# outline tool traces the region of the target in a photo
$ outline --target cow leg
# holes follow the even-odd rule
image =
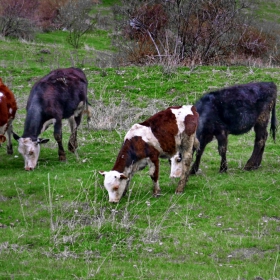
[[[58,150],[59,160],[61,161],[65,161],[66,159],[65,151],[64,150],[62,140],[62,121],[57,119],[54,125],[54,137],[58,145]]]
[[[261,163],[266,141],[268,136],[267,127],[268,119],[267,122],[263,123],[258,123],[254,126],[255,134],[256,134],[253,152],[250,158],[247,162],[244,168],[244,170],[250,171],[251,170],[258,169]]]
[[[185,134],[182,139],[180,150],[182,157],[182,171],[180,179],[177,187],[175,193],[178,194],[182,193],[186,184],[187,183],[190,172],[190,167],[192,162],[193,154],[193,149],[196,138],[195,134],[189,136]]]
[[[226,172],[228,167],[227,162],[226,156],[228,141],[228,134],[224,131],[220,131],[222,132],[218,135],[216,135],[216,136],[218,143],[218,150],[219,154],[221,157],[220,169],[219,172],[221,173]]]
[[[203,155],[206,145],[212,141],[213,137],[213,135],[209,136],[210,137],[205,136],[201,137],[200,141],[199,139],[200,146],[199,144],[199,148],[196,149],[196,157],[195,161],[192,166],[190,173],[191,174],[196,174],[199,169],[199,167],[202,155]]]
[[[74,153],[78,146],[77,139],[77,131],[81,121],[82,115],[83,114],[81,114],[76,117],[72,116],[68,119],[68,120],[71,131],[71,133],[68,144],[68,150],[73,153]]]
[[[152,158],[151,156],[149,162],[148,160],[149,169],[149,173],[151,178],[153,182],[153,194],[156,198],[157,197],[159,196],[161,191],[160,189],[158,180],[159,176],[159,155],[154,155]]]
[[[7,154],[13,155],[11,154],[13,154],[12,139],[12,132],[13,128],[12,123],[11,121],[8,125],[7,134],[8,138],[7,147]]]

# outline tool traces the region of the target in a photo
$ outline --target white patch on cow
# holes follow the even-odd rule
[[[13,113],[13,109],[11,107],[9,110],[9,114],[12,114]]]
[[[73,114],[68,120],[69,125],[72,133],[77,129],[77,124],[75,120],[74,115]]]
[[[170,158],[171,171],[170,172],[170,178],[176,178],[181,177],[183,168],[182,163],[183,165],[182,158],[182,157],[180,153],[178,151],[174,156]]]
[[[19,144],[18,149],[19,153],[21,153],[24,159],[25,165],[25,170],[32,170],[36,167],[40,151],[40,145],[36,142],[34,142],[30,139],[32,138],[19,138],[18,141]]]
[[[84,108],[84,104],[85,104],[82,100],[78,105],[75,111],[74,110],[74,115],[73,113],[74,117],[80,116],[79,115],[83,112]]]
[[[0,135],[4,135],[7,129],[7,123],[2,126],[0,126]]]
[[[56,121],[56,119],[52,118],[54,119],[51,119],[45,122],[43,125],[42,130],[41,128],[41,133],[45,131],[49,126],[49,125],[53,124],[54,125]]]
[[[129,140],[136,136],[137,136],[141,137],[143,141],[149,144],[155,148],[161,153],[163,153],[163,151],[161,147],[159,142],[152,132],[151,128],[140,124],[134,124],[125,136],[124,140]]]
[[[187,115],[193,115],[193,112],[191,111],[192,105],[183,105],[181,108],[177,109],[171,109],[172,113],[175,115],[179,132],[180,133],[184,132],[185,128],[184,120]]]
[[[122,179],[122,176],[124,176],[124,174],[114,170],[107,172],[100,172],[100,174],[104,176],[104,186],[108,192],[109,196],[109,202],[119,202],[127,185],[128,181],[128,179]]]
[[[0,98],[4,96],[4,95],[0,90]]]

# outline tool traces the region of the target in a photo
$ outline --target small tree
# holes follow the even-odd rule
[[[90,12],[94,4],[92,0],[69,0],[66,4],[59,8],[59,12],[58,19],[63,27],[70,32],[67,38],[68,43],[76,49],[80,47],[82,37],[89,31],[93,29],[96,22],[96,19],[90,16]]]

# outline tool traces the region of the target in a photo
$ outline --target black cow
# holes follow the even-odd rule
[[[91,109],[87,101],[87,79],[83,71],[77,68],[67,68],[65,69],[57,69],[52,71],[37,82],[32,88],[26,107],[27,113],[22,138],[14,133],[14,138],[18,141],[19,145],[18,150],[23,155],[25,162],[25,170],[32,170],[36,167],[40,151],[40,144],[45,143],[50,139],[42,139],[38,137],[43,131],[47,129],[50,124],[54,124],[54,137],[58,144],[58,148],[59,160],[65,161],[66,157],[62,142],[62,119],[68,119],[71,130],[71,135],[68,144],[68,150],[74,153],[77,147],[77,130],[81,120],[84,109],[87,106],[87,114]]]
[[[228,134],[238,135],[246,133],[253,127],[255,132],[255,142],[253,152],[250,158],[243,169],[248,170],[253,170],[258,168],[261,163],[266,141],[268,135],[267,128],[271,112],[271,128],[272,136],[275,142],[276,124],[276,115],[275,111],[277,92],[277,86],[272,82],[258,82],[234,86],[205,94],[201,99],[196,102],[195,106],[200,117],[197,132],[197,137],[200,143],[200,147],[196,152],[196,159],[191,170],[191,174],[195,174],[198,171],[201,158],[207,144],[215,137],[218,142],[218,150],[221,157],[220,172],[227,172],[227,164],[226,155],[228,139]]]

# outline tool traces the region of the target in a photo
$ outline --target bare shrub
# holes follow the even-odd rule
[[[35,24],[34,11],[38,6],[38,0],[0,0],[0,34],[4,37],[11,37],[27,39],[32,39],[34,35],[35,31],[34,24]]]
[[[89,13],[93,5],[93,0],[68,0],[64,5],[60,7],[59,12],[57,19],[61,26],[69,31],[67,38],[68,43],[76,49],[80,47],[82,37],[89,31],[94,29],[93,28],[96,23],[96,18],[91,17]]]
[[[105,103],[102,98],[99,99],[93,98],[94,102],[90,102],[94,108],[94,111],[91,120],[90,124],[90,128],[97,130],[113,130],[117,129],[126,130],[130,128],[132,124],[140,122],[153,115],[167,106],[166,104],[163,104],[161,100],[154,100],[150,101],[148,105],[144,108],[136,107],[131,104],[124,96],[120,97],[115,97],[110,97],[108,102]]]
[[[274,48],[275,39],[275,35],[267,33],[262,30],[251,21],[251,8],[257,4],[252,1],[218,0],[207,1],[203,0],[179,0],[159,2],[155,0],[151,1],[134,1],[122,0],[122,7],[114,7],[114,12],[117,20],[116,29],[117,33],[114,44],[121,47],[121,52],[125,51],[127,61],[134,63],[142,63],[160,62],[164,64],[167,62],[178,63],[185,65],[189,65],[222,63],[228,63],[230,57],[236,55],[259,58],[267,57],[269,52]],[[124,42],[123,37],[129,39],[129,41]]]
[[[36,15],[37,21],[39,25],[43,30],[44,31],[50,31],[54,29],[57,29],[61,27],[61,24],[56,20],[59,14],[59,9],[68,1],[66,0],[59,0],[61,1],[53,0],[41,0],[38,9],[38,11]]]

